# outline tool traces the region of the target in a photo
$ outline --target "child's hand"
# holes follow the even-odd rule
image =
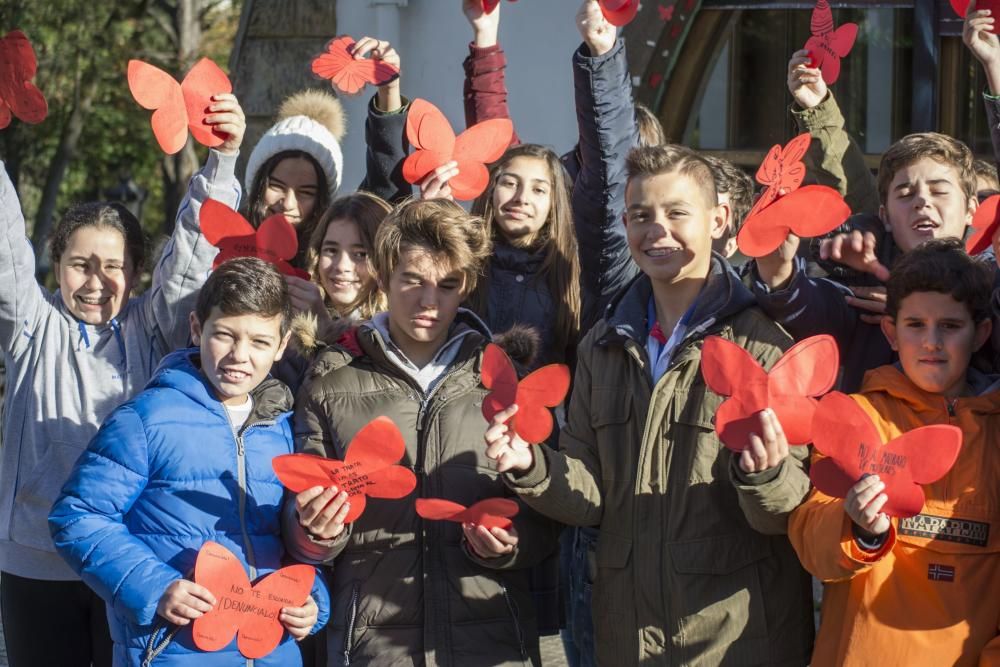
[[[343,531],[345,526],[344,521],[350,508],[347,493],[342,491],[338,493],[337,487],[333,486],[325,488],[318,486],[306,490],[296,495],[296,508],[301,526],[313,537],[320,540],[328,540],[338,537]]]
[[[463,13],[473,28],[474,36],[474,43],[477,48],[491,47],[497,44],[498,38],[500,3],[496,6],[492,12],[486,13],[483,9],[482,0],[461,0]]]
[[[221,154],[234,155],[238,153],[243,140],[246,128],[245,115],[235,95],[228,93],[215,95],[212,98],[212,103],[209,109],[210,113],[206,117],[206,123],[213,126],[213,129],[225,134],[226,138],[222,144],[216,148]]]
[[[773,289],[780,289],[787,285],[794,272],[794,261],[801,241],[797,235],[789,233],[784,242],[775,250],[769,254],[756,259],[758,272],[763,282]]]
[[[453,199],[452,193],[449,182],[451,178],[457,176],[459,172],[458,163],[454,161],[450,161],[430,172],[419,184],[421,199],[433,199],[438,198]]]
[[[828,89],[820,69],[809,67],[811,60],[808,50],[795,51],[788,64],[787,86],[792,96],[799,107],[805,110],[819,105],[827,97]]]
[[[877,475],[870,475],[863,478],[849,490],[844,500],[844,509],[852,521],[860,528],[862,532],[872,536],[877,536],[889,531],[890,523],[888,516],[881,511],[888,499],[884,493],[885,485]]]
[[[613,48],[616,41],[617,33],[616,28],[604,17],[597,0],[584,0],[576,16],[577,27],[583,40],[587,44],[592,56],[597,57],[606,54]]]
[[[975,2],[970,2],[963,27],[963,41],[978,61],[983,65],[988,77],[992,94],[996,94],[998,90],[994,85],[1000,82],[995,80],[992,70],[1000,70],[1000,38],[991,32],[995,23],[995,19],[988,10],[975,10]]]
[[[856,230],[851,232],[838,234],[831,238],[823,240],[820,245],[820,257],[824,260],[832,260],[861,272],[873,274],[880,282],[886,282],[889,277],[889,270],[878,259],[875,252],[877,241],[873,233]]]
[[[853,296],[845,296],[846,302],[851,306],[863,311],[860,315],[860,319],[866,323],[879,325],[886,310],[887,292],[885,286],[862,287],[850,287]]]
[[[518,536],[516,530],[512,525],[508,530],[497,528],[489,530],[482,526],[469,523],[463,523],[462,527],[464,535],[472,551],[478,556],[485,559],[494,558],[509,554],[515,549],[518,543]]]
[[[208,589],[191,581],[184,579],[177,579],[170,584],[161,597],[157,606],[157,614],[169,622],[179,626],[186,626],[192,621],[212,610],[216,603],[216,599]]]
[[[516,404],[496,414],[485,434],[485,440],[487,445],[486,456],[490,459],[496,461],[498,471],[502,473],[510,470],[525,471],[529,469],[534,461],[534,455],[532,447],[513,431],[509,429],[506,423],[518,410]]]
[[[310,281],[294,276],[284,276],[288,289],[289,298],[294,309],[299,312],[312,312],[318,315],[325,314],[326,310],[322,294],[318,285]]]
[[[356,42],[351,52],[356,61],[370,55],[372,59],[379,60],[400,70],[401,66],[401,60],[399,55],[388,41],[381,41],[372,37],[365,36]],[[399,110],[402,106],[402,100],[400,90],[400,76],[378,88],[376,105],[380,111],[390,113]]]
[[[300,641],[309,635],[318,618],[318,608],[311,594],[304,605],[300,607],[286,607],[281,610],[279,620],[289,633],[296,641]]]
[[[739,463],[740,468],[747,474],[761,472],[778,466],[788,456],[789,446],[778,418],[772,410],[766,409],[760,412],[761,430],[761,436],[750,434],[750,445],[740,454]]]

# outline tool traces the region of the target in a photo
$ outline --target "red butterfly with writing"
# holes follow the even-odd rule
[[[193,621],[192,634],[195,645],[203,651],[216,651],[228,645],[237,633],[237,647],[245,658],[256,659],[266,656],[278,646],[285,630],[277,617],[283,607],[300,607],[305,604],[314,583],[315,569],[311,566],[299,564],[282,568],[265,576],[255,584],[251,583],[240,559],[225,547],[215,542],[207,541],[199,551],[195,565],[194,582],[210,590],[218,603],[213,609]]]
[[[839,354],[835,340],[826,334],[805,339],[788,349],[768,372],[743,348],[719,336],[708,336],[703,343],[701,369],[706,385],[717,394],[729,397],[720,406],[715,416],[715,429],[721,441],[731,450],[741,452],[750,445],[750,434],[761,430],[759,413],[766,408],[774,410],[790,445],[804,445],[812,441],[813,416],[818,403],[816,399],[830,390],[836,381],[839,365]]]
[[[417,184],[435,169],[453,160],[457,162],[459,173],[449,181],[453,196],[460,200],[473,200],[485,190],[489,182],[489,173],[486,165],[500,158],[509,146],[513,135],[513,126],[511,120],[498,118],[483,121],[467,129],[457,137],[447,119],[437,107],[423,99],[416,99],[411,103],[406,123],[407,137],[416,150],[405,159],[402,169],[403,176],[410,184]]]
[[[190,70],[181,83],[159,68],[139,60],[130,60],[128,66],[128,84],[134,98],[144,109],[153,110],[151,124],[155,138],[163,151],[168,154],[175,154],[183,148],[187,141],[189,131],[196,141],[208,147],[220,146],[226,138],[206,122],[213,95],[232,92],[232,85],[226,74],[211,59],[203,58]]]
[[[389,499],[403,498],[413,492],[417,482],[415,474],[410,469],[398,464],[406,452],[403,436],[392,420],[383,416],[373,420],[359,430],[348,447],[343,461],[302,453],[277,456],[272,461],[272,467],[283,485],[296,494],[316,486],[335,486],[348,494],[350,506],[345,523],[353,522],[362,514],[366,506],[366,497]]]
[[[306,272],[292,267],[288,261],[295,257],[298,245],[296,231],[282,214],[267,217],[256,230],[242,215],[216,200],[208,198],[202,205],[199,216],[202,232],[206,239],[220,250],[213,263],[213,269],[225,261],[237,257],[256,257],[274,264],[281,273],[309,280],[311,276]]]
[[[876,474],[885,485],[887,500],[882,511],[891,516],[905,518],[921,513],[926,498],[920,484],[929,484],[943,477],[955,463],[962,445],[962,431],[958,427],[947,425],[933,425],[915,428],[884,444],[872,420],[861,406],[849,396],[833,391],[821,400],[813,420],[814,448],[825,457],[812,462],[810,476],[816,488],[830,497],[844,498],[852,487],[866,475]]]
[[[784,148],[777,144],[771,148],[757,171],[756,180],[766,187],[748,214],[737,235],[737,244],[741,252],[750,257],[761,257],[773,252],[784,242],[791,231],[801,237],[819,236],[836,229],[851,215],[850,208],[837,191],[826,186],[814,185],[800,187],[806,175],[806,168],[802,160],[811,144],[811,136],[806,132],[792,139]]]
[[[416,513],[424,519],[433,520],[445,520],[461,523],[470,523],[490,529],[494,528],[509,529],[512,524],[511,519],[518,514],[519,506],[514,500],[506,498],[492,498],[479,501],[467,508],[461,504],[446,500],[434,498],[426,499],[416,499],[415,505]]]
[[[810,66],[820,68],[824,81],[831,86],[839,77],[841,69],[841,59],[847,56],[856,41],[858,30],[857,24],[847,23],[835,28],[832,11],[827,0],[818,0],[813,12],[810,25],[812,35],[804,47],[809,53],[811,60]]]
[[[312,62],[312,72],[322,78],[330,81],[332,85],[345,94],[352,95],[357,93],[367,84],[382,86],[399,77],[399,69],[395,66],[375,58],[363,58],[357,59],[351,54],[356,42],[351,36],[340,36],[328,42],[324,53],[316,57]]]
[[[640,0],[599,0],[599,5],[604,16],[608,22],[617,27],[623,27],[632,21],[637,14],[640,4]]]
[[[7,127],[14,116],[26,123],[37,124],[46,118],[48,109],[46,99],[42,93],[31,81],[37,70],[37,60],[31,44],[25,34],[19,30],[13,30],[0,39],[0,129]]]
[[[519,411],[507,423],[524,441],[533,444],[544,442],[552,432],[554,423],[550,408],[556,407],[565,399],[570,387],[570,370],[565,364],[551,364],[535,370],[519,381],[513,363],[500,347],[491,343],[486,348],[483,355],[481,373],[483,385],[492,391],[483,400],[482,412],[487,421],[491,421],[496,414],[516,403]]]
[[[966,250],[969,255],[979,254],[991,246],[993,237],[1000,225],[1000,195],[992,195],[979,205],[974,215],[972,224],[973,232],[966,241]]]

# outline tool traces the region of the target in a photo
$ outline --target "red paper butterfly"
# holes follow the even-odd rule
[[[718,336],[710,336],[705,339],[702,352],[701,369],[706,385],[717,394],[729,397],[720,406],[715,416],[715,429],[721,441],[731,450],[741,452],[750,445],[750,433],[760,433],[760,412],[766,408],[773,409],[790,445],[803,445],[812,441],[812,419],[818,403],[816,398],[829,391],[835,383],[839,365],[838,347],[832,336],[820,335],[803,340],[787,350],[768,372],[743,348]]]
[[[820,236],[836,229],[850,217],[851,211],[841,195],[835,190],[826,186],[811,185],[803,187],[788,195],[781,197],[752,216],[748,216],[737,235],[737,244],[741,252],[750,257],[759,257],[767,255],[780,247],[790,233],[794,233],[800,237],[811,237]]]
[[[237,644],[240,653],[247,658],[258,659],[270,654],[281,641],[285,629],[277,618],[283,607],[300,607],[305,604],[314,582],[315,569],[307,565],[292,565],[270,573],[255,584],[251,583],[240,560],[230,551],[220,544],[209,541],[199,551],[195,567],[194,581],[211,591],[218,602],[213,609],[193,621],[192,633],[195,646],[204,651],[216,651],[230,644],[234,634],[238,633]]]
[[[973,219],[973,232],[967,240],[966,249],[969,255],[979,254],[991,246],[993,237],[1000,225],[1000,195],[993,195],[981,203],[977,209]]]
[[[599,4],[602,12],[607,21],[617,27],[623,27],[632,21],[635,17],[639,9],[640,0],[599,0]]]
[[[775,201],[780,194],[787,195],[800,187],[806,175],[806,166],[802,161],[808,150],[811,140],[810,133],[803,133],[789,141],[785,147],[774,145],[765,157],[756,174],[756,180],[766,187],[748,214],[748,218]]]
[[[493,12],[497,5],[499,4],[500,0],[482,0],[482,5],[484,12],[488,14]],[[509,0],[511,3],[517,0]]]
[[[814,447],[826,457],[811,463],[810,476],[816,488],[828,496],[842,498],[866,474],[877,474],[885,486],[886,503],[883,510],[888,516],[907,517],[916,515],[922,510],[925,499],[921,484],[929,484],[943,477],[955,463],[962,445],[962,432],[958,427],[947,425],[924,426],[907,432],[884,445],[877,429],[861,406],[847,395],[833,391],[821,400],[813,421]]]
[[[328,487],[333,485],[348,493],[350,506],[345,523],[353,522],[362,514],[366,506],[366,497],[395,499],[407,496],[416,488],[416,476],[410,469],[398,464],[406,452],[403,436],[391,419],[383,416],[375,419],[359,430],[348,448],[344,461],[306,454],[291,454],[274,457],[272,467],[283,485],[295,493],[317,486]]]
[[[551,364],[535,370],[519,382],[512,362],[503,350],[495,344],[488,344],[484,353],[481,371],[483,385],[492,391],[484,398],[482,412],[487,421],[491,421],[496,414],[516,403],[520,408],[507,424],[526,442],[534,444],[544,442],[553,430],[553,419],[549,409],[558,406],[564,399],[569,390],[570,376],[568,366],[561,364]]]
[[[390,82],[399,76],[398,68],[381,60],[370,58],[355,59],[351,52],[357,42],[351,36],[340,36],[327,43],[325,52],[312,60],[312,71],[319,77],[330,80],[332,85],[344,93],[350,95],[356,94],[368,83],[380,86]]]
[[[415,505],[416,513],[424,519],[433,520],[445,520],[461,523],[470,523],[490,529],[494,528],[509,529],[512,524],[511,518],[517,515],[519,508],[518,504],[513,500],[505,498],[492,498],[479,501],[468,508],[460,504],[446,500],[434,498],[426,499],[416,499]]]
[[[25,123],[34,124],[40,123],[47,115],[47,103],[43,94],[30,80],[35,76],[37,69],[37,62],[33,48],[23,31],[15,30],[10,32],[0,40],[0,130],[10,125],[12,114]]]
[[[180,151],[187,141],[189,129],[194,139],[205,146],[214,147],[223,144],[225,136],[206,123],[212,96],[232,92],[232,85],[225,73],[211,59],[203,58],[190,70],[181,83],[159,68],[138,60],[130,60],[128,67],[128,81],[130,90],[135,100],[144,108],[154,111],[151,120],[152,129],[160,147],[166,154],[174,154]]]
[[[199,215],[202,232],[206,239],[220,250],[213,263],[213,269],[225,261],[237,257],[257,257],[275,265],[281,273],[309,280],[311,276],[306,272],[293,267],[287,262],[296,255],[298,244],[296,231],[282,214],[267,217],[256,230],[242,215],[216,200],[208,199],[202,205]]]
[[[977,0],[976,5],[976,10],[990,10],[992,17],[1000,16],[1000,0]],[[950,4],[955,12],[961,17],[965,17],[968,11],[969,0],[951,0]],[[995,24],[991,32],[996,33],[1000,27]]]
[[[841,68],[841,58],[846,57],[853,47],[858,33],[858,24],[847,23],[834,30],[833,14],[827,0],[818,0],[813,12],[810,25],[812,36],[805,45],[812,59],[811,66],[820,68],[825,82],[830,85],[834,84],[839,77]]]
[[[407,157],[403,164],[403,176],[410,183],[417,184],[435,169],[452,160],[457,161],[459,173],[449,182],[454,198],[461,200],[472,200],[485,190],[489,181],[489,173],[486,165],[500,158],[509,145],[513,134],[513,125],[509,119],[492,119],[480,122],[456,136],[448,121],[438,108],[423,99],[416,99],[411,104],[406,123],[406,130],[409,141],[417,150]]]

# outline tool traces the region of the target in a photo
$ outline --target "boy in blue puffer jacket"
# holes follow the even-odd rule
[[[107,603],[114,649],[114,665],[246,665],[234,641],[216,653],[202,653],[194,646],[189,625],[217,602],[208,590],[190,580],[197,553],[207,540],[218,542],[240,557],[252,580],[283,565],[284,556],[279,524],[283,490],[271,467],[272,457],[292,452],[291,393],[283,383],[268,377],[273,363],[282,356],[288,337],[290,306],[285,281],[273,266],[256,258],[240,258],[223,263],[206,281],[190,319],[192,340],[200,347],[168,354],[144,392],[111,413],[76,465],[49,517],[54,543],[64,559]],[[279,619],[288,632],[279,646],[256,665],[302,665],[295,642],[325,624],[329,606],[325,585],[320,574],[304,607],[283,609]]]

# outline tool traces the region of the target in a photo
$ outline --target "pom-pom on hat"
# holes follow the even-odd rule
[[[333,199],[341,183],[343,159],[340,143],[346,129],[346,118],[340,100],[325,91],[310,89],[292,95],[283,102],[279,110],[277,122],[260,138],[250,155],[246,169],[246,185],[248,191],[252,189],[258,171],[264,163],[276,154],[287,151],[303,151],[312,156],[323,170],[327,182],[330,198]]]

